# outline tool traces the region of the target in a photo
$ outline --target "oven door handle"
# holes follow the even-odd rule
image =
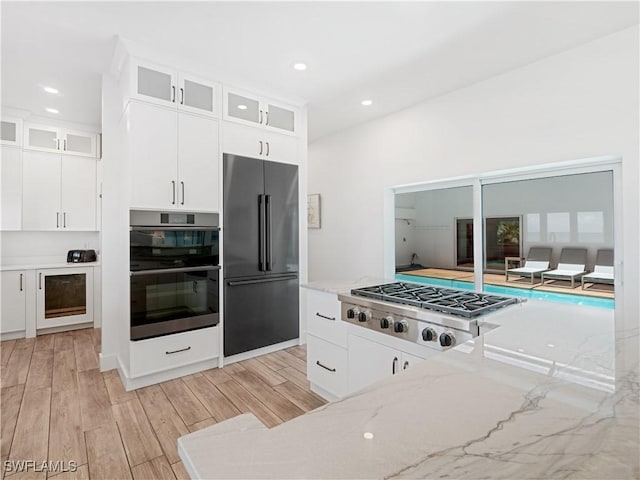
[[[200,271],[205,271],[220,270],[221,266],[213,266],[209,265],[207,266],[190,267],[170,268],[150,270],[131,271],[129,276],[138,276],[158,274],[173,273],[195,272]]]
[[[158,226],[130,226],[130,231],[156,231],[160,230],[179,231],[220,231],[220,227],[209,226],[203,227],[192,226],[176,225],[172,225],[168,226],[164,225],[160,225]]]

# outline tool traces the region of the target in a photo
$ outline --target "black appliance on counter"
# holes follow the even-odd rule
[[[219,218],[217,214],[190,213],[173,213],[146,211],[130,211],[130,339],[139,340],[213,326],[219,324]]]
[[[229,356],[294,339],[299,336],[298,223],[298,166],[225,154],[223,158],[224,194],[224,320],[224,355]]]
[[[80,263],[97,262],[97,256],[95,250],[90,249],[88,250],[69,250],[67,256],[67,263]]]

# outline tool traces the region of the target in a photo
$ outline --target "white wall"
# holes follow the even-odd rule
[[[423,103],[402,111],[316,141],[309,146],[309,190],[323,195],[322,229],[309,231],[309,279],[353,279],[364,275],[379,277],[383,275],[384,240],[383,217],[385,187],[497,170],[608,155],[622,155],[622,202],[624,258],[622,291],[617,292],[617,309],[624,305],[624,321],[615,320],[617,329],[638,327],[638,274],[640,270],[638,212],[639,154],[639,98],[638,94],[639,32],[636,26]],[[637,364],[637,350],[619,363]]]
[[[2,255],[0,262],[3,265],[32,264],[65,263],[68,250],[75,249],[94,249],[100,255],[99,232],[38,232],[6,231],[0,233],[0,243],[2,247]]]

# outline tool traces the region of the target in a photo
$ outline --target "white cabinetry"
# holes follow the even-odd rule
[[[381,379],[407,369],[412,365],[422,360],[421,358],[358,336],[349,334],[348,339],[348,381],[349,393],[355,392],[372,384]]]
[[[229,122],[224,122],[223,129],[223,152],[256,158],[260,158],[294,164],[298,164],[298,139],[294,137],[268,132],[255,128]]]
[[[74,324],[93,322],[93,267],[74,267],[73,268],[51,269],[36,270],[37,291],[36,296],[36,325],[37,329],[56,327]]]
[[[128,136],[131,183],[130,205],[132,208],[200,211],[218,211],[218,134],[218,121],[141,103],[131,102],[128,108]]]
[[[129,94],[125,94],[125,98],[132,98],[168,107],[208,116],[219,117],[219,86],[215,83],[170,68],[140,60],[134,59],[129,66],[130,70],[130,77]]]
[[[0,143],[3,145],[22,146],[22,129],[23,123],[21,119],[9,117],[3,117],[0,124]]]
[[[139,341],[130,341],[130,378],[140,377],[219,357],[219,326],[185,332]]]
[[[31,150],[64,153],[68,155],[77,155],[91,157],[96,157],[97,153],[97,141],[98,135],[94,133],[73,130],[47,125],[26,123],[24,127],[24,148]]]
[[[1,276],[2,283],[1,288],[2,305],[1,310],[0,333],[4,334],[13,332],[24,331],[26,327],[26,271],[2,271]]]
[[[22,184],[23,212],[22,230],[55,230],[96,231],[96,160],[92,158],[78,157],[34,151],[23,151],[23,180]]]
[[[299,121],[299,113],[296,108],[245,92],[230,88],[225,88],[223,101],[224,105],[224,110],[223,118],[230,121],[242,123],[247,125],[258,126],[263,129],[293,135],[297,135],[298,131],[297,124]]]
[[[340,304],[335,294],[308,289],[305,289],[307,332],[307,374],[312,390],[330,400],[343,397],[347,392],[347,335],[346,324],[340,320]]]
[[[18,147],[2,145],[1,148],[0,204],[1,212],[1,230],[21,230],[22,201],[22,150]]]

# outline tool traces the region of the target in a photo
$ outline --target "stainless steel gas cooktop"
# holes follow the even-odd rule
[[[436,349],[443,350],[471,339],[479,334],[478,317],[523,301],[522,299],[475,292],[471,291],[401,282],[395,282],[350,290],[350,294],[340,294],[338,297],[342,304],[341,312],[343,321]]]
[[[408,283],[396,282],[387,284],[374,286],[351,290],[351,295],[375,299],[393,303],[409,305],[429,310],[437,311],[469,318],[474,318],[496,309],[512,304],[517,303],[517,299],[513,297],[507,297],[462,290]]]

